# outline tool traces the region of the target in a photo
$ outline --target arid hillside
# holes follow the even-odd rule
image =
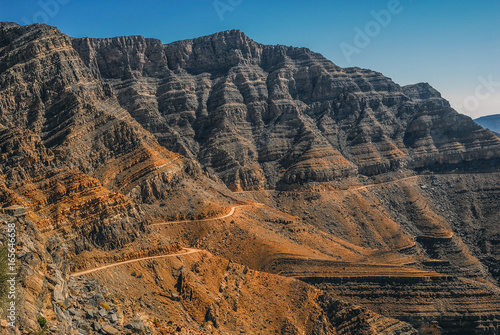
[[[380,73],[358,68],[342,68],[306,48],[262,45],[236,30],[164,45],[158,40],[136,36],[99,39],[69,37],[49,25],[0,24],[0,239],[7,241],[7,222],[16,223],[19,306],[16,334],[362,334],[500,334],[500,137],[453,110],[435,89],[424,82],[402,87]],[[5,321],[6,295],[0,286],[0,319]],[[0,331],[8,334],[11,328],[1,326]]]

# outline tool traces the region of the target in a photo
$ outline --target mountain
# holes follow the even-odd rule
[[[43,317],[51,333],[132,333],[231,334],[235,333],[338,334],[496,333],[500,326],[500,231],[498,225],[500,138],[457,112],[427,82],[402,87],[380,73],[358,68],[341,68],[310,49],[259,44],[237,29],[164,45],[158,40],[136,36],[109,38],[70,38],[51,26],[1,23],[0,30],[0,194],[1,241],[7,241],[7,221],[20,226],[18,243],[20,312],[18,328],[23,333],[38,332]],[[7,303],[5,294],[0,296],[0,308]]]
[[[491,115],[478,118],[474,120],[475,122],[481,126],[490,130],[498,135],[499,133],[500,135],[500,114],[496,114],[498,115]]]
[[[253,41],[241,32],[235,30],[191,40],[162,45],[160,41],[138,37],[125,37],[110,39],[72,39],[73,45],[96,78],[101,78],[113,88],[121,105],[166,148],[196,160],[208,171],[218,176],[233,190],[276,188],[307,182],[323,182],[360,174],[371,176],[389,172],[404,167],[419,171],[431,166],[435,169],[449,169],[460,161],[463,169],[471,162],[483,161],[492,149],[498,157],[498,140],[464,116],[455,112],[436,90],[425,83],[401,87],[379,73],[357,68],[341,69],[320,55],[303,48],[261,45]]]

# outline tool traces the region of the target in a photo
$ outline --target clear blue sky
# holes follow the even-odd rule
[[[266,44],[280,44],[307,47],[322,54],[341,67],[356,66],[378,70],[401,85],[423,81],[428,82],[449,99],[454,107],[465,114],[475,117],[500,113],[500,0],[400,0],[397,6],[397,0],[327,0],[323,1],[311,0],[147,0],[143,1],[117,0],[10,0],[0,0],[0,20],[21,23],[44,22],[57,27],[64,33],[76,37],[105,37],[125,35],[141,35],[160,39],[164,43],[196,37],[230,29],[239,29],[258,42]],[[382,24],[377,21],[372,12],[381,13],[389,12],[390,16],[382,15]],[[357,37],[359,30],[365,35],[368,28],[368,38]]]

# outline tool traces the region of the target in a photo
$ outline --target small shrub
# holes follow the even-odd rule
[[[47,320],[43,317],[39,317],[37,321],[38,321],[38,323],[42,329],[46,326],[47,322]]]

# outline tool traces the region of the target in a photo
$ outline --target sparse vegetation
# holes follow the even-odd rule
[[[280,219],[274,218],[276,219],[265,219],[266,222],[271,222],[279,224],[287,225],[295,223],[293,220]]]
[[[42,335],[46,334],[47,328],[47,321],[45,317],[41,316],[39,317],[38,317],[37,321],[41,329],[37,332],[36,331],[35,335]]]
[[[39,317],[37,321],[38,321],[38,323],[42,329],[46,327],[47,321],[44,317],[40,316],[42,317]]]
[[[112,39],[69,39],[54,28],[37,25],[22,27],[1,23],[0,80],[4,85],[0,99],[0,205],[19,203],[27,209],[0,208],[17,216],[16,241],[19,251],[19,294],[16,309],[20,331],[37,334],[74,332],[186,334],[213,333],[281,334],[348,332],[415,333],[411,327],[386,315],[412,321],[421,332],[491,332],[500,327],[499,272],[497,211],[500,192],[499,176],[500,142],[466,118],[456,115],[432,88],[419,85],[401,87],[377,73],[357,68],[343,70],[310,51],[289,47],[262,47],[238,32],[227,32],[168,46],[140,37]],[[0,303],[9,303],[7,250],[0,244]],[[67,276],[70,267],[86,272]],[[369,311],[382,310],[384,316]]]

